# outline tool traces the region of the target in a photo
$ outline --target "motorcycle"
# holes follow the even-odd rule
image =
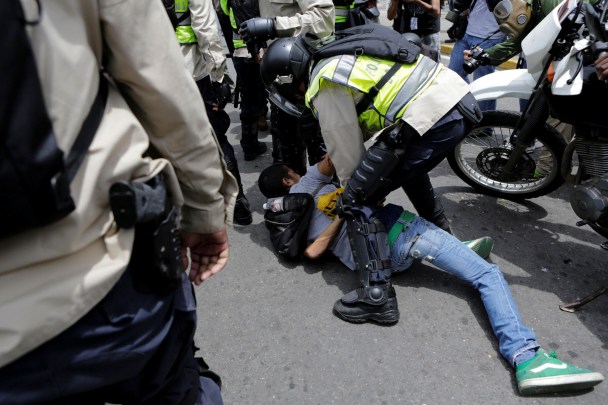
[[[462,180],[483,193],[509,199],[524,199],[545,195],[561,186],[566,178],[575,184],[569,202],[580,220],[576,226],[587,225],[603,237],[608,238],[608,119],[605,106],[601,101],[608,93],[608,85],[597,78],[592,63],[602,54],[608,51],[607,16],[608,0],[603,0],[594,6],[579,0],[564,0],[521,41],[528,68],[494,72],[471,83],[471,91],[478,100],[500,99],[505,97],[528,98],[528,103],[521,113],[513,111],[486,111],[482,121],[457,147],[448,160],[451,167]],[[546,120],[551,117],[574,126],[574,136],[568,143]],[[607,291],[605,287],[576,302],[560,305],[560,309],[571,312]],[[472,54],[469,69],[489,63],[489,57],[481,49]],[[608,240],[600,245],[608,251]]]

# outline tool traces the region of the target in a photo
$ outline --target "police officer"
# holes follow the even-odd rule
[[[321,38],[326,37],[334,32],[334,21],[335,17],[334,6],[331,0],[300,0],[296,2],[275,2],[268,0],[259,0],[260,13],[261,17],[253,18],[242,23],[240,27],[241,38],[248,44],[257,46],[278,37],[289,37],[307,33],[312,33]],[[271,107],[271,130],[278,140],[280,151],[280,158],[297,172],[303,175],[306,171],[308,149],[308,163],[313,163],[320,160],[324,153],[318,127],[310,115],[302,117],[298,119],[281,110],[282,106],[273,103]]]
[[[24,0],[23,11],[13,9],[21,3],[13,0],[1,2],[0,19],[10,18],[13,23],[25,25],[41,84],[42,96],[60,149],[69,150],[92,106],[100,81],[107,75],[112,78],[105,108],[91,145],[70,187],[77,208],[67,217],[47,226],[3,238],[0,245],[0,404],[47,403],[190,403],[222,404],[218,386],[198,376],[193,337],[196,326],[196,303],[192,283],[198,285],[223,269],[229,256],[227,228],[231,221],[238,188],[221,157],[220,149],[204,111],[203,103],[191,75],[186,70],[174,33],[160,1],[69,0],[45,3],[42,8]],[[118,228],[110,207],[109,188],[117,182],[147,182],[162,173],[174,207],[180,207],[182,248],[189,253],[190,273],[177,270],[179,284],[170,290],[165,284],[149,284],[161,263],[151,258],[158,252],[147,227]],[[20,79],[3,77],[13,83]]]
[[[266,98],[264,87],[260,77],[259,68],[259,61],[257,55],[252,55],[238,33],[240,23],[254,17],[259,17],[259,8],[257,0],[230,1],[226,0],[220,0],[220,6],[218,10],[229,20],[231,29],[223,34],[229,42],[231,37],[233,47],[232,59],[237,75],[237,86],[238,92],[236,96],[240,98],[240,106],[241,138],[240,142],[246,162],[253,160],[258,156],[266,152],[267,148],[265,144],[258,141],[258,130],[267,130],[265,122]],[[260,125],[260,117],[265,118]]]
[[[262,61],[262,77],[271,97],[294,110],[303,110],[308,106],[319,121],[328,153],[336,169],[337,175],[346,187],[341,200],[341,215],[347,218],[347,226],[357,268],[360,273],[362,288],[344,298],[339,306],[343,318],[355,320],[358,315],[357,303],[375,305],[384,303],[392,289],[390,281],[391,265],[386,248],[386,231],[371,223],[362,207],[382,201],[388,193],[400,187],[416,191],[431,199],[424,204],[414,205],[417,210],[421,209],[439,224],[447,220],[441,209],[441,217],[435,217],[425,205],[435,209],[434,195],[419,186],[421,178],[428,179],[428,172],[443,160],[472,127],[472,123],[481,119],[481,113],[465,82],[454,72],[425,56],[419,55],[409,63],[400,63],[364,55],[344,54],[319,61],[308,78],[314,44],[301,37],[277,40],[269,47]],[[383,130],[372,147],[366,150],[364,142],[379,130]],[[414,55],[421,50],[411,43],[407,53]]]
[[[228,169],[237,180],[239,191],[234,212],[234,222],[240,225],[247,225],[252,223],[252,216],[249,203],[244,193],[238,163],[233,148],[226,135],[230,125],[230,118],[224,109],[230,94],[229,83],[224,77],[226,61],[217,28],[215,13],[212,3],[207,0],[175,0],[175,15],[172,20],[176,21],[175,28],[175,34],[180,46],[187,67],[196,82],[205,103],[205,110],[223,151],[226,164]],[[257,130],[255,136],[254,155],[262,153],[266,150],[265,145],[257,142]]]

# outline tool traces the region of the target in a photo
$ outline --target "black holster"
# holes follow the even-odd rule
[[[159,174],[147,182],[119,182],[112,185],[110,189],[110,204],[119,228],[135,228],[135,240],[129,266],[134,275],[135,288],[141,291],[161,293],[172,291],[179,285],[184,268],[181,253],[181,242],[179,234],[179,209],[173,205],[162,175]]]

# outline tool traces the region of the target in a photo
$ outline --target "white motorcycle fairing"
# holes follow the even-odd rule
[[[537,82],[530,73],[525,69],[514,69],[497,71],[481,77],[473,81],[469,86],[471,92],[477,101],[493,100],[505,97],[510,97],[526,99],[530,96]]]

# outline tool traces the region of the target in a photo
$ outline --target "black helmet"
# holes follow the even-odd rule
[[[308,78],[308,71],[312,53],[311,45],[302,37],[292,37],[279,39],[271,43],[263,56],[260,67],[261,77],[269,95],[269,100],[290,115],[299,116],[303,113],[305,108],[304,95],[299,88],[301,82]]]

